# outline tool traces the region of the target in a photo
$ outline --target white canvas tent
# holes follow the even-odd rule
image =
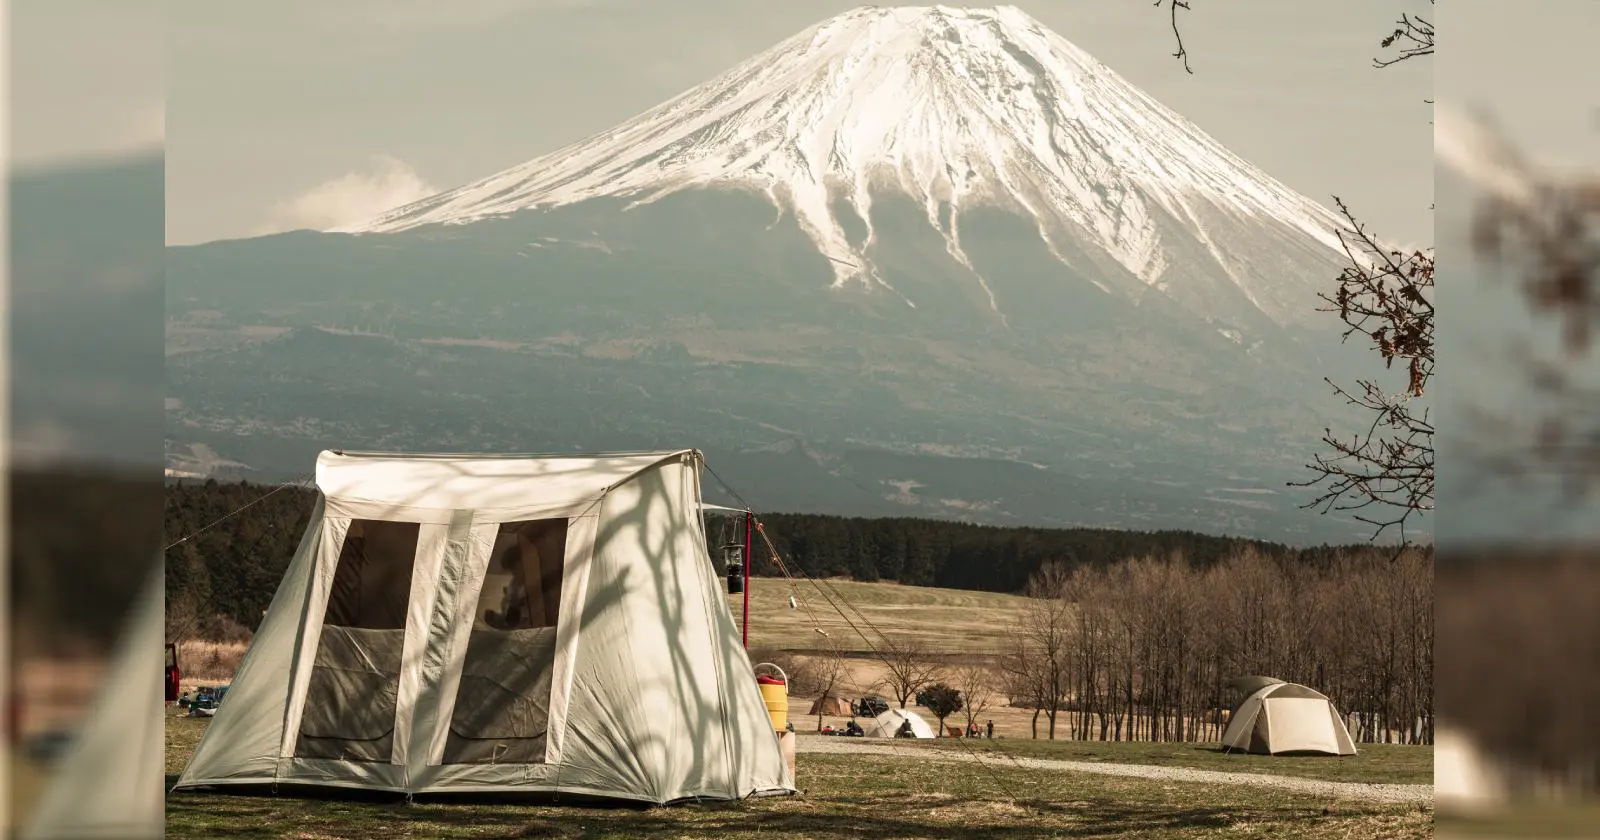
[[[1255,690],[1232,715],[1221,740],[1225,748],[1264,754],[1310,752],[1337,755],[1354,755],[1356,749],[1344,723],[1332,702],[1325,696],[1306,686],[1283,682],[1275,682]]]
[[[700,505],[700,455],[688,450],[614,455],[489,457],[323,453],[317,462],[318,508],[228,694],[176,786],[179,790],[226,785],[320,786],[423,794],[452,792],[553,794],[664,803],[795,791],[705,544]]]
[[[935,738],[935,732],[921,716],[912,711],[900,709],[890,709],[876,716],[862,728],[866,737],[895,738],[905,721],[910,721],[913,738]]]

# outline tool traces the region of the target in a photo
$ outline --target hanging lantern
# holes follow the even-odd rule
[[[744,547],[738,543],[723,545],[722,550],[722,557],[727,576],[728,594],[738,594],[744,592]]]
[[[743,546],[739,544],[729,544],[723,546],[722,551],[723,562],[726,569],[728,594],[738,594],[744,592],[744,553]]]

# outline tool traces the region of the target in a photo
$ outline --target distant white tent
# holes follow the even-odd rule
[[[1338,755],[1356,754],[1354,743],[1338,711],[1327,697],[1306,686],[1283,682],[1274,682],[1258,689],[1248,697],[1232,715],[1222,738],[1223,747],[1254,753],[1273,754],[1299,752],[1311,752]]]
[[[77,734],[62,764],[52,774],[52,780],[22,836],[26,840],[88,840],[95,837],[134,840],[162,837],[165,829],[164,802],[162,666],[164,622],[164,576],[154,573],[134,608],[121,651],[110,667],[90,716]]]
[[[893,738],[897,736],[904,723],[910,721],[912,736],[916,738],[935,738],[935,732],[921,716],[912,711],[900,709],[891,709],[876,716],[863,727],[866,737]]]
[[[1450,727],[1440,726],[1436,731],[1434,754],[1436,803],[1441,813],[1466,813],[1488,809],[1503,802],[1505,795],[1504,783],[1500,773],[1483,756],[1474,740],[1464,733]]]
[[[319,507],[226,698],[177,784],[178,790],[228,785],[298,785],[420,793],[485,792],[576,795],[660,803],[795,791],[706,545],[700,507],[700,453],[687,451],[599,455],[495,457],[322,453],[317,466]]]

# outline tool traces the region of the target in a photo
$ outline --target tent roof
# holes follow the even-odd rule
[[[1248,675],[1234,678],[1228,681],[1227,685],[1234,690],[1247,697],[1254,694],[1263,688],[1272,685],[1284,684],[1285,681],[1274,677],[1255,675]]]
[[[1320,699],[1332,703],[1330,699],[1314,689],[1300,684],[1279,682],[1262,688],[1257,692],[1266,697],[1281,698]]]
[[[317,457],[316,486],[329,501],[357,501],[409,507],[444,509],[513,507],[533,499],[557,504],[598,499],[609,490],[656,464],[699,453],[689,450],[601,454],[503,455],[366,453],[325,451]]]

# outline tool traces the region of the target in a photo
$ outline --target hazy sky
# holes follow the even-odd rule
[[[1593,60],[1593,37],[1600,28],[1600,3],[1593,0],[1540,0],[1525,6],[1500,0],[1449,0],[1438,16],[1442,45],[1435,61],[1435,90],[1440,106],[1484,109],[1518,148],[1549,167],[1591,169],[1600,167],[1600,65]]]
[[[6,45],[9,63],[9,158],[13,164],[28,168],[54,167],[91,158],[144,154],[159,149],[164,128],[162,19],[157,9],[124,0],[13,0],[6,4]]]
[[[838,0],[476,0],[446,3],[429,0],[280,0],[269,5],[168,0],[168,242],[188,243],[333,223],[488,175],[609,127],[704,81],[784,38],[859,3]],[[1423,62],[1379,71],[1370,66],[1378,42],[1407,0],[1295,1],[1266,11],[1260,0],[1209,0],[1181,19],[1195,75],[1176,62],[1169,20],[1145,0],[1019,0],[1020,7],[1287,184],[1326,204],[1337,193],[1387,237],[1422,243],[1430,237],[1431,172],[1430,69]]]

